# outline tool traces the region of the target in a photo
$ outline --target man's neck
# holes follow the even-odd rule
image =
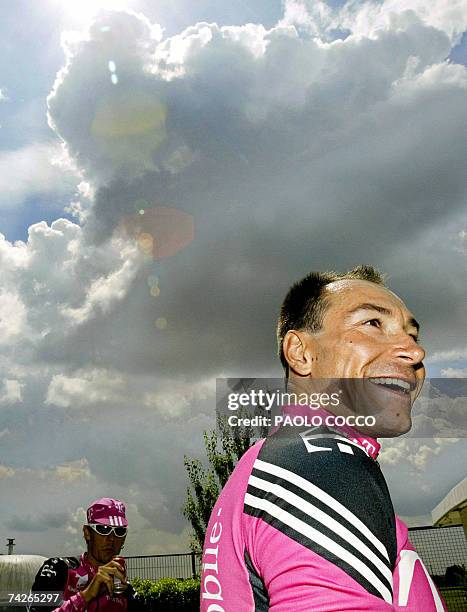
[[[92,566],[97,568],[103,565],[104,565],[104,563],[99,561],[93,557],[93,555],[88,551],[84,553],[85,560]]]

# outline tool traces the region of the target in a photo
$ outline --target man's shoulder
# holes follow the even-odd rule
[[[342,548],[347,548],[349,540],[355,542],[361,539],[377,551],[383,551],[392,568],[396,555],[395,518],[391,500],[384,478],[378,465],[358,444],[337,434],[292,428],[278,432],[266,440],[255,461],[249,480],[244,505],[245,513],[260,520],[299,543],[327,558],[327,554],[322,545],[318,545],[316,538],[322,542],[333,542]]]
[[[269,473],[268,478],[289,480],[292,476],[299,480],[311,482],[329,493],[347,497],[348,493],[353,494],[371,494],[368,488],[376,487],[385,489],[385,481],[377,462],[358,444],[327,428],[315,428],[309,429],[283,426],[272,435],[258,441],[242,456],[229,479],[226,492],[232,489],[238,490],[239,486],[247,483],[251,475],[261,476],[256,472]]]
[[[258,455],[258,460],[271,463],[308,478],[311,473],[324,471],[329,473],[337,469],[344,472],[362,469],[379,469],[376,463],[368,454],[362,446],[338,433],[327,428],[312,428],[282,427],[278,432],[267,438]]]
[[[43,584],[46,582],[51,582],[62,583],[66,581],[68,570],[78,569],[80,562],[76,557],[52,557],[43,562],[43,563],[37,572],[34,585]]]
[[[248,484],[248,480],[252,471],[255,461],[265,441],[263,438],[254,444],[241,456],[223,487],[216,504],[219,505],[225,504],[225,500],[228,499],[229,506],[232,508],[242,502],[244,494]]]
[[[41,567],[41,569],[45,567],[53,569],[59,567],[63,567],[69,569],[75,569],[79,567],[80,563],[79,559],[76,557],[60,557],[52,557],[46,560]]]
[[[332,432],[320,431],[292,428],[288,431],[284,429],[266,440],[254,462],[250,480],[250,494],[263,496],[265,491],[276,491],[277,495],[294,496],[314,505],[318,503],[337,508],[346,508],[357,516],[365,516],[369,523],[377,525],[379,530],[394,529],[394,513],[388,489],[383,475],[376,461],[367,455],[365,450],[356,443]]]

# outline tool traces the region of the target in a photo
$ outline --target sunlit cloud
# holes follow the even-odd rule
[[[56,11],[61,11],[65,21],[77,27],[87,25],[100,11],[111,10],[127,10],[132,8],[136,0],[48,0]]]
[[[61,197],[72,193],[78,182],[76,175],[66,164],[62,147],[56,144],[42,143],[33,143],[17,150],[9,151],[0,151],[0,209],[13,209],[24,202],[26,198],[35,195]]]

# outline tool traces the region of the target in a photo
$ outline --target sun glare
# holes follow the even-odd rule
[[[60,0],[59,5],[64,14],[75,21],[83,22],[91,20],[100,10],[118,10],[131,9],[134,3],[133,0]]]

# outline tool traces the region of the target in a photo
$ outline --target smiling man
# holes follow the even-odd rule
[[[63,603],[58,607],[49,608],[39,607],[31,607],[32,612],[48,610],[63,612],[80,612],[86,610],[104,612],[129,612],[144,609],[142,602],[138,602],[131,586],[127,583],[124,561],[118,557],[126,538],[128,525],[123,502],[110,498],[101,498],[92,503],[87,512],[87,523],[83,527],[83,533],[87,546],[87,551],[78,559],[73,557],[48,559],[41,567],[36,577],[32,590],[42,592],[50,591],[63,593]]]
[[[343,414],[371,412],[378,422],[364,433],[382,437],[398,436],[406,432],[411,428],[411,408],[423,385],[425,374],[423,365],[424,351],[418,343],[419,324],[400,298],[383,286],[381,276],[370,268],[358,268],[340,279],[334,280],[334,274],[310,274],[291,288],[282,306],[278,330],[279,349],[281,361],[292,383],[299,386],[301,381],[321,379],[338,379],[343,398],[340,408]]]
[[[395,515],[385,480],[376,461],[380,446],[375,438],[398,436],[410,430],[412,404],[421,389],[425,375],[423,364],[424,352],[418,342],[419,325],[402,300],[384,286],[382,276],[373,268],[361,266],[345,274],[312,273],[293,285],[282,304],[278,327],[279,354],[288,379],[288,389],[339,392],[339,405],[315,410],[306,405],[284,406],[283,414],[341,419],[342,426],[280,427],[274,434],[254,445],[240,460],[213,509],[206,535],[201,582],[201,610],[205,612],[265,612],[301,612],[384,611],[441,612],[445,609],[436,588],[408,538],[407,528]],[[364,424],[355,430],[346,423],[362,416]]]

